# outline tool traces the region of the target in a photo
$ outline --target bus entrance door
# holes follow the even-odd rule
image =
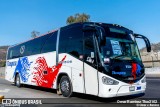
[[[85,90],[86,94],[98,95],[98,72],[96,68],[97,67],[96,64],[97,63],[96,60],[95,49],[93,39],[93,33],[89,32],[85,32],[84,37],[84,76]]]

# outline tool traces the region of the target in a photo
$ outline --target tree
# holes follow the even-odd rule
[[[31,33],[31,37],[34,38],[35,38],[41,33],[37,31],[32,31]]]
[[[80,14],[78,13],[73,16],[69,16],[66,21],[67,25],[68,24],[79,22],[89,22],[90,21],[89,18],[90,20],[90,15],[88,15],[84,13]]]
[[[71,16],[70,15],[67,19],[66,23],[69,24],[76,22],[75,21],[75,17]]]
[[[1,60],[0,63],[0,67],[5,67],[6,63],[6,61],[5,60]]]

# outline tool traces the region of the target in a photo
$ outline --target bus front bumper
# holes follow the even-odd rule
[[[130,86],[121,86],[118,91],[116,95],[117,96],[122,96],[133,95],[143,93],[145,93],[146,85],[130,85],[132,86],[128,85]]]
[[[140,84],[126,85],[127,84],[123,85],[117,85],[113,86],[109,85],[103,85],[99,91],[99,97],[107,98],[114,97],[125,96],[132,95],[136,95],[140,94],[145,93],[146,87],[146,83],[142,83],[144,84]]]

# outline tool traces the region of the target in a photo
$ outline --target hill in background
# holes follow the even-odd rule
[[[151,48],[153,52],[157,52],[160,51],[160,42],[158,43],[153,43],[151,44]],[[140,50],[141,53],[146,52],[146,48],[145,47],[141,49]]]
[[[0,67],[6,66],[5,65],[6,61],[5,63],[7,50],[9,46],[0,46]]]
[[[7,50],[9,46],[0,46],[0,60],[5,60],[6,58],[6,56]]]

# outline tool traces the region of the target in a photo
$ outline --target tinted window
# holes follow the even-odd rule
[[[20,46],[15,46],[17,47],[11,47],[8,52],[8,57],[6,58],[10,59],[20,57]]]
[[[25,47],[25,49],[24,56],[35,55],[36,54],[40,54],[42,47],[46,40],[50,35],[49,33],[48,35],[40,37],[41,38],[37,38],[27,42],[25,44],[22,44],[22,47],[24,45]]]
[[[41,53],[51,52],[52,51],[56,51],[56,45],[57,35],[57,31],[50,34],[51,35],[46,41],[42,49]]]
[[[15,46],[10,48],[8,52],[8,54],[7,58],[10,59],[21,57],[26,56],[38,54],[40,54],[40,52],[44,43],[45,43],[46,39],[52,35],[48,34],[47,35],[39,37],[40,38],[36,38],[32,40],[26,42]]]
[[[7,59],[11,59],[12,58],[13,50],[10,49],[12,48],[9,48],[7,56]]]
[[[13,50],[10,48],[9,48],[7,56],[7,59],[11,59],[12,58]]]
[[[94,47],[93,36],[93,32],[85,32],[84,35],[84,62],[85,62],[90,65],[93,66],[95,66],[96,62],[96,56]]]
[[[35,39],[33,40],[28,42],[24,44],[25,47],[25,51],[24,56],[27,56],[36,54],[40,53],[41,45],[41,41],[39,39]]]
[[[59,46],[59,53],[68,53],[78,58],[80,57],[81,54],[82,56],[83,50],[83,42],[82,40],[83,36],[82,27],[80,26],[73,26],[75,27],[67,28],[62,28],[60,35]]]
[[[105,30],[107,37],[110,37],[123,39],[132,40],[131,35],[129,35],[133,33],[132,32],[124,28],[118,27],[111,27],[103,26]]]

